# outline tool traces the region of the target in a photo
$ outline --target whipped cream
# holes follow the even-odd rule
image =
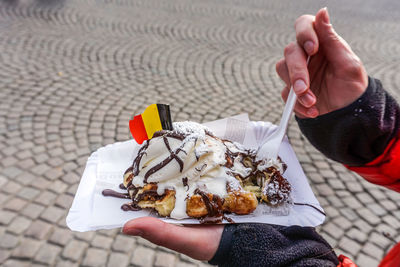
[[[224,141],[212,135],[209,129],[197,123],[191,122],[177,122],[173,124],[174,131],[163,132],[142,144],[143,151],[139,151],[140,159],[133,168],[134,176],[132,183],[135,187],[142,187],[147,183],[157,183],[157,194],[162,195],[166,189],[171,189],[175,190],[175,206],[169,217],[179,219],[188,218],[186,211],[186,200],[193,195],[195,190],[197,189],[223,197],[227,194],[227,185],[233,190],[241,190],[240,182],[232,175],[239,175],[244,178],[250,174],[251,169],[244,166],[239,157],[236,157],[233,164],[230,168],[226,166],[227,161],[226,157],[227,153],[234,154],[240,153],[247,154],[248,152],[242,147],[229,141]]]

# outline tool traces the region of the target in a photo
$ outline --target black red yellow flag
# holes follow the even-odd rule
[[[151,139],[154,133],[161,130],[173,130],[169,106],[165,104],[153,104],[148,106],[143,113],[138,115],[134,116],[133,120],[129,120],[129,127],[132,135],[138,144],[142,144],[144,140]]]

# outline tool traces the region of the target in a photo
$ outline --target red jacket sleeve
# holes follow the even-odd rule
[[[379,185],[384,186],[395,191],[400,192],[400,133],[393,139],[392,139],[383,153],[371,162],[361,167],[355,167],[345,166],[349,169],[357,173],[370,182]]]

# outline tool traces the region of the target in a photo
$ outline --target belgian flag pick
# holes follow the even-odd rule
[[[134,116],[133,120],[129,120],[129,127],[132,135],[138,144],[142,144],[144,140],[151,139],[154,133],[161,130],[173,130],[172,122],[170,112],[169,105],[163,104],[153,104],[148,106],[142,114]]]

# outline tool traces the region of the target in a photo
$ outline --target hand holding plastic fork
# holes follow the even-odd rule
[[[265,159],[269,159],[276,160],[278,156],[280,146],[284,137],[285,136],[289,121],[293,112],[293,110],[297,100],[297,97],[293,90],[293,86],[292,84],[285,106],[280,123],[276,130],[268,137],[264,144],[262,144],[257,153],[257,160]],[[307,59],[307,66],[310,59],[310,55]]]

